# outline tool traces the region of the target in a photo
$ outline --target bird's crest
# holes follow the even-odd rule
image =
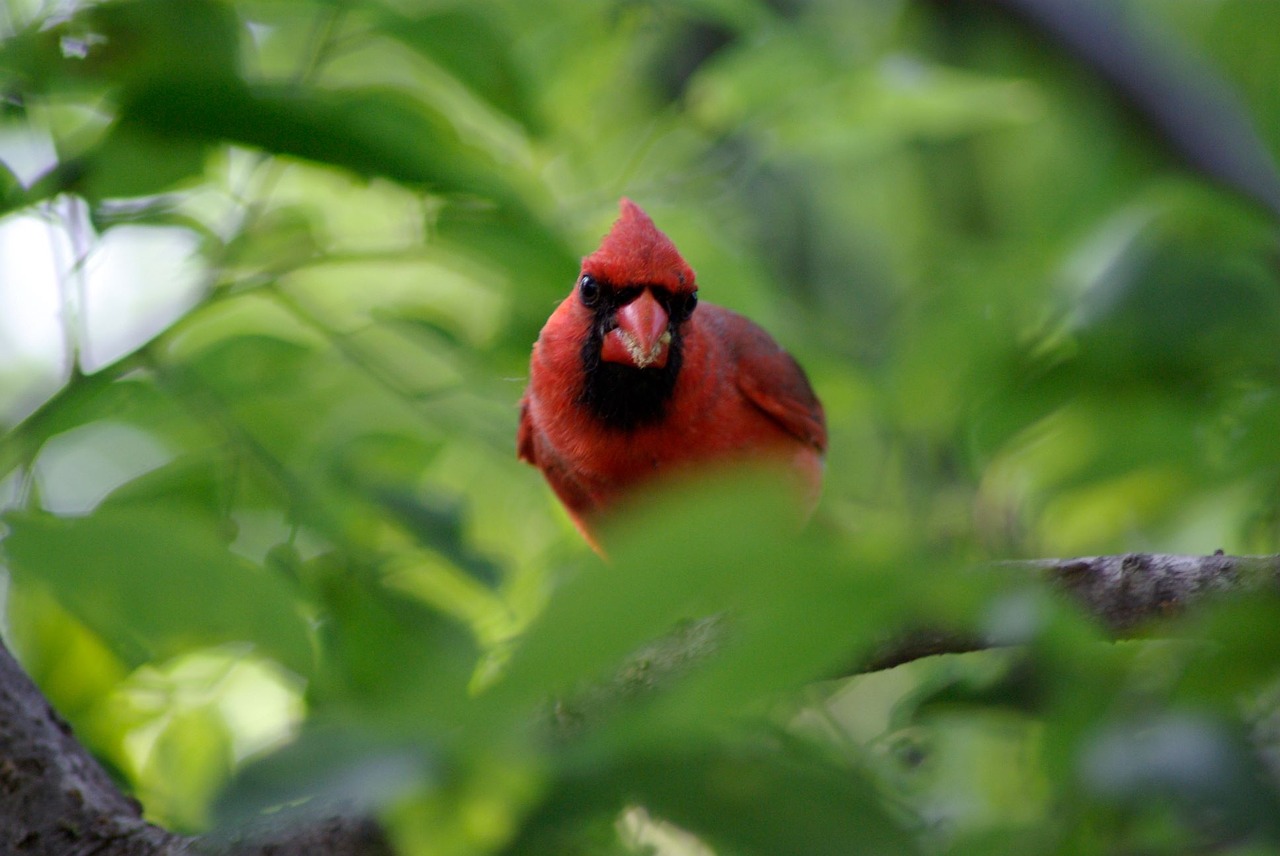
[[[655,226],[651,218],[635,203],[625,197],[620,200],[620,216],[595,252],[585,258],[581,270],[601,281],[619,287],[634,285],[661,285],[675,293],[695,291],[696,287],[694,273],[669,238]]]

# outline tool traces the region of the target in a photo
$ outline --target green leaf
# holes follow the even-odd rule
[[[215,808],[218,826],[235,830],[267,811],[309,800],[318,812],[326,812],[339,804],[361,814],[377,811],[401,799],[408,792],[419,790],[433,774],[433,761],[421,746],[356,729],[311,725],[290,745],[242,768],[219,798]]]
[[[104,642],[100,636],[71,614],[45,590],[13,586],[10,590],[5,612],[6,626],[6,644],[19,655],[24,670],[62,715],[75,723],[91,713],[128,673],[126,666]]]
[[[1,546],[18,582],[47,584],[64,604],[134,660],[171,656],[193,647],[235,641],[251,641],[289,668],[305,675],[311,671],[312,655],[309,631],[285,583],[227,550],[218,521],[179,509],[155,507],[101,508],[81,518],[60,518],[40,513],[10,513],[3,518],[10,531]]]
[[[1229,205],[1219,196],[1184,189],[1135,206],[1107,219],[1077,251],[1079,258],[1090,260],[1072,320],[1079,339],[1082,364],[1094,373],[1086,382],[1125,380],[1192,391],[1222,372],[1236,378],[1260,373],[1269,380],[1280,351],[1270,333],[1280,322],[1280,278],[1275,271],[1273,225]]]
[[[521,299],[513,307],[520,315],[521,328],[511,332],[511,337],[522,342],[533,341],[546,318],[548,305],[562,298],[568,291],[578,270],[580,260],[560,234],[537,218],[512,210],[502,210],[490,205],[470,203],[464,200],[444,206],[435,222],[435,234],[441,241],[459,247],[490,265],[500,266],[520,287]]]
[[[84,33],[98,37],[88,43],[86,60],[94,71],[116,81],[155,79],[231,77],[237,73],[242,23],[232,5],[214,0],[183,0],[180,4],[168,0],[127,0],[90,6]],[[76,30],[68,29],[67,36],[73,36]]]
[[[17,177],[4,162],[0,160],[0,215],[16,209],[26,204],[24,187]]]
[[[521,219],[528,218],[516,187],[504,177],[504,170],[486,152],[463,141],[445,116],[431,106],[404,93],[388,89],[330,91],[271,85],[247,85],[234,78],[214,76],[147,80],[125,92],[116,123],[97,145],[74,160],[64,162],[34,186],[31,196],[42,199],[69,190],[96,198],[153,194],[200,173],[207,147],[219,143],[232,143],[345,168],[363,177],[381,177],[433,192],[477,197]]]
[[[875,790],[859,771],[833,764],[813,753],[786,748],[771,751],[758,747],[668,747],[662,752],[620,759],[605,767],[570,774],[554,784],[549,798],[507,853],[555,852],[566,832],[597,815],[615,815],[627,806],[641,805],[659,819],[671,821],[726,852],[766,856],[840,854],[910,854],[920,849],[888,814]]]
[[[755,472],[705,481],[660,494],[604,542],[612,555],[609,565],[587,568],[561,588],[514,655],[506,678],[485,701],[516,708],[559,692],[569,695],[611,678],[626,656],[693,620],[725,614],[723,637],[693,659],[692,670],[654,662],[657,671],[674,672],[679,679],[661,693],[650,692],[649,705],[629,705],[602,736],[626,744],[692,730],[702,731],[740,713],[746,705],[832,675],[866,649],[875,635],[885,634],[903,607],[903,596],[896,593],[895,578],[906,572],[901,564],[888,574],[884,558],[840,556],[818,532],[799,532],[798,510],[788,482],[776,473]]]
[[[424,544],[439,552],[472,578],[486,586],[493,587],[501,581],[501,571],[498,564],[472,547],[466,539],[466,516],[463,507],[456,497],[443,494],[412,493],[392,488],[378,488],[372,496],[385,510],[398,519]]]
[[[1103,723],[1084,741],[1080,749],[1079,770],[1085,792],[1111,808],[1119,805],[1138,816],[1169,804],[1177,807],[1180,822],[1202,832],[1247,836],[1265,832],[1275,836],[1278,807],[1274,788],[1266,786],[1267,775],[1242,728],[1216,717],[1172,710],[1159,715]]]
[[[240,270],[255,271],[259,269],[270,271],[286,270],[322,255],[324,251],[320,225],[314,209],[301,205],[280,205],[266,210],[249,224],[249,228],[236,234],[226,247],[226,254]]]
[[[187,81],[155,81],[129,92],[120,110],[120,126],[141,128],[155,134],[190,141],[224,141],[346,168],[361,176],[378,176],[441,193],[470,194],[502,202],[515,201],[515,190],[503,181],[500,167],[482,151],[462,141],[448,120],[429,104],[390,89],[329,91],[267,85],[247,86],[234,81],[213,78]]]
[[[225,719],[215,707],[208,705],[178,711],[164,721],[140,776],[140,792],[147,800],[148,811],[172,828],[195,832],[208,826],[210,803],[230,776],[233,762],[233,745]]]
[[[185,455],[129,481],[112,491],[102,502],[102,506],[120,510],[132,508],[163,507],[172,510],[182,510],[194,516],[217,514],[226,505],[229,489],[229,476],[224,459],[212,456]]]
[[[34,458],[44,443],[53,436],[100,419],[136,422],[149,428],[173,424],[178,414],[173,401],[159,391],[148,375],[139,372],[123,378],[109,370],[86,376],[77,376],[50,401],[11,432],[0,446],[0,476],[8,474],[15,467]],[[120,368],[127,367],[127,359]]]
[[[877,157],[920,140],[939,141],[959,139],[994,129],[1008,129],[1031,122],[1041,108],[1034,90],[1020,79],[983,74],[933,63],[921,56],[897,56],[884,63],[854,71],[844,67],[845,59],[798,30],[788,30],[763,42],[748,41],[724,53],[695,77],[691,87],[691,107],[703,122],[721,129],[749,127],[755,122],[768,122],[767,145],[784,158],[798,154],[839,161],[853,157]]]
[[[282,335],[276,336],[269,333],[247,332],[215,340],[193,357],[191,364],[201,377],[230,402],[248,403],[259,397],[267,398],[271,394],[285,394],[298,391],[306,381],[315,381],[315,349],[296,340],[286,338],[282,330]],[[289,426],[279,425],[282,430]]]
[[[241,25],[233,5],[213,0],[119,0],[82,6],[71,16],[54,24],[40,20],[0,45],[0,68],[28,88],[41,92],[78,86],[114,86],[148,80],[173,80],[179,78],[230,78],[238,72]]]
[[[1188,634],[1192,639],[1205,639],[1209,643],[1198,649],[1185,666],[1180,681],[1180,689],[1187,701],[1194,704],[1232,704],[1238,699],[1251,697],[1271,686],[1280,667],[1280,601],[1270,593],[1250,592],[1210,606],[1187,620]]]
[[[352,560],[327,553],[305,564],[298,573],[317,594],[327,620],[318,629],[325,667],[311,688],[317,709],[341,710],[347,718],[402,735],[407,727],[417,731],[456,730],[469,716],[467,687],[479,655],[473,638],[460,623],[414,599],[389,591]]]
[[[525,84],[527,76],[517,65],[511,52],[512,36],[502,32],[489,15],[474,7],[460,7],[410,16],[386,12],[378,26],[384,33],[426,56],[465,85],[476,95],[532,131],[539,130],[540,124]]]
[[[209,147],[207,143],[169,137],[126,125],[116,127],[84,158],[60,165],[52,175],[37,182],[32,192],[44,196],[70,187],[94,201],[110,198],[125,198],[158,194],[202,176]]]

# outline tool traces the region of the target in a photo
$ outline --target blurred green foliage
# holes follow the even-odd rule
[[[183,234],[198,250],[192,305],[103,367],[85,359],[98,319],[74,286],[90,263],[25,288],[57,290],[64,311],[62,380],[35,405],[1,385],[0,554],[9,572],[7,636],[45,691],[157,821],[184,829],[229,828],[280,804],[350,798],[380,814],[403,853],[887,853],[1259,853],[1280,850],[1276,754],[1277,602],[1225,603],[1173,629],[1178,641],[1107,642],[1089,621],[1040,590],[1002,591],[963,570],[979,560],[1136,550],[1274,552],[1280,539],[1280,270],[1271,177],[1279,147],[1280,5],[1252,0],[1085,3],[720,0],[715,2],[132,0],[74,5],[56,18],[13,0],[0,13],[0,225],[35,214],[86,255],[132,226]],[[804,363],[827,407],[831,438],[824,502],[802,531],[764,474],[710,479],[659,497],[619,523],[609,564],[587,551],[535,472],[514,460],[516,409],[531,341],[627,194],[645,206],[697,270],[704,296],[760,320]],[[894,632],[924,624],[989,632],[1019,648],[914,663],[886,673],[832,680]],[[1023,12],[1034,6],[1110,29],[1093,54],[1075,52]],[[98,305],[150,305],[179,289],[175,279],[139,273]],[[1145,92],[1107,83],[1107,50],[1155,81]],[[1204,78],[1171,132],[1164,99],[1193,71]],[[53,154],[31,175],[9,154],[22,134]],[[1233,171],[1258,146],[1271,173]],[[1226,127],[1226,147],[1193,153]]]

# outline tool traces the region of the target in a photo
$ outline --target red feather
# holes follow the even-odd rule
[[[519,456],[540,469],[581,530],[592,540],[592,523],[640,485],[709,462],[770,458],[788,463],[801,474],[812,502],[820,488],[827,439],[823,409],[800,366],[758,325],[731,310],[703,303],[683,317],[697,288],[694,273],[672,243],[637,205],[623,198],[620,217],[597,251],[585,257],[576,289],[552,313],[533,348],[529,384],[522,401],[517,443]]]

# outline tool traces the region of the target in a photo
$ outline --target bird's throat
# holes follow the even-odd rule
[[[609,335],[598,331],[585,344],[582,351],[584,384],[578,401],[607,427],[618,430],[631,430],[661,420],[674,393],[682,360],[681,342],[678,333],[669,336],[669,340],[658,347],[662,352],[660,360],[653,354],[636,357],[628,353],[622,361],[609,359]]]

